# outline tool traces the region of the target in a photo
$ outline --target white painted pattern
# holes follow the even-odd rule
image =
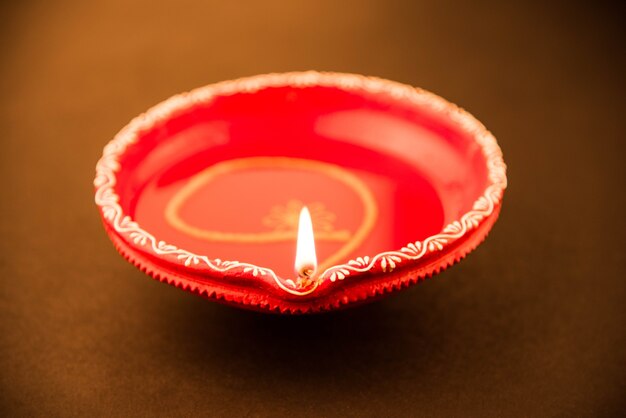
[[[310,294],[325,280],[333,282],[346,279],[355,273],[362,273],[378,268],[385,272],[391,272],[399,266],[418,260],[428,253],[440,251],[479,225],[482,220],[491,215],[499,202],[507,185],[506,170],[501,151],[494,137],[483,125],[467,112],[436,95],[420,89],[387,80],[359,75],[335,73],[311,72],[268,74],[217,83],[174,96],[135,118],[104,147],[103,154],[96,167],[95,188],[95,202],[100,208],[105,221],[131,245],[141,247],[146,251],[159,255],[172,255],[180,263],[189,269],[201,264],[218,273],[237,272],[255,279],[261,276],[270,276],[282,290],[294,295],[302,296]],[[319,275],[318,280],[303,288],[295,281],[279,278],[272,270],[247,263],[210,259],[206,256],[195,254],[159,240],[143,229],[128,216],[123,213],[115,187],[117,181],[116,174],[121,168],[119,159],[129,146],[137,142],[140,133],[196,104],[212,102],[213,98],[243,92],[251,93],[266,88],[288,86],[302,88],[316,86],[334,87],[349,91],[356,90],[387,94],[396,99],[402,99],[443,114],[474,138],[481,148],[486,160],[490,184],[476,201],[470,211],[444,228],[442,232],[420,241],[409,243],[400,250],[383,252],[371,257],[359,257],[345,264],[332,266]]]

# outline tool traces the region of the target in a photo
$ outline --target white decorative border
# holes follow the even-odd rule
[[[291,294],[301,296],[310,294],[327,278],[332,282],[343,280],[354,273],[362,273],[378,268],[387,273],[404,263],[417,260],[429,253],[443,250],[449,243],[460,238],[491,214],[500,200],[507,185],[506,170],[501,151],[494,137],[483,125],[467,112],[432,93],[410,86],[382,79],[358,75],[337,73],[322,73],[310,71],[278,74],[270,74],[217,83],[174,96],[135,118],[106,145],[101,158],[96,165],[95,190],[95,202],[100,207],[103,217],[115,231],[124,235],[137,246],[145,247],[158,255],[169,255],[189,269],[201,263],[218,273],[235,272],[253,277],[270,276],[281,289]],[[137,142],[140,133],[196,104],[207,103],[214,98],[243,92],[250,93],[266,88],[283,86],[304,87],[318,86],[333,87],[349,91],[356,90],[387,94],[396,99],[402,99],[445,115],[467,133],[472,136],[481,147],[487,163],[488,177],[491,183],[473,205],[472,209],[457,220],[446,226],[442,232],[420,241],[410,243],[398,251],[383,252],[371,257],[359,257],[344,264],[328,268],[320,275],[319,279],[304,287],[290,279],[281,279],[270,269],[236,261],[225,261],[195,254],[158,240],[123,213],[115,187],[117,181],[115,173],[121,169],[119,159],[129,146]]]

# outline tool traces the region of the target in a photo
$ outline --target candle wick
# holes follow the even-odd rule
[[[302,268],[298,273],[299,277],[303,279],[310,279],[313,275],[315,271],[314,268],[310,267],[304,267],[306,268]]]

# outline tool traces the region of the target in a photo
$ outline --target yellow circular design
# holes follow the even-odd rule
[[[165,219],[172,227],[194,238],[216,242],[257,243],[277,242],[295,239],[293,231],[277,231],[254,233],[237,233],[203,229],[189,224],[179,216],[179,212],[184,203],[200,188],[220,176],[234,172],[254,168],[279,168],[304,170],[322,173],[344,184],[354,191],[360,199],[364,209],[363,221],[351,237],[345,235],[347,231],[324,232],[316,233],[316,238],[333,241],[348,241],[341,248],[321,263],[319,268],[322,270],[339,262],[355,250],[366,238],[374,226],[378,211],[375,200],[370,190],[358,177],[346,170],[336,165],[319,161],[286,157],[251,157],[224,161],[207,168],[194,176],[174,195],[165,208]]]

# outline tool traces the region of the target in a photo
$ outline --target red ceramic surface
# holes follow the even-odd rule
[[[482,241],[497,218],[507,178],[501,152],[493,136],[472,116],[434,94],[389,81],[355,75],[308,72],[264,75],[211,85],[168,99],[132,121],[105,148],[95,178],[96,198],[106,230],[120,253],[152,277],[212,299],[252,309],[286,313],[305,313],[329,310],[370,299],[412,284],[457,262]],[[320,270],[314,281],[299,280],[293,272],[298,214],[303,204],[312,212]]]

